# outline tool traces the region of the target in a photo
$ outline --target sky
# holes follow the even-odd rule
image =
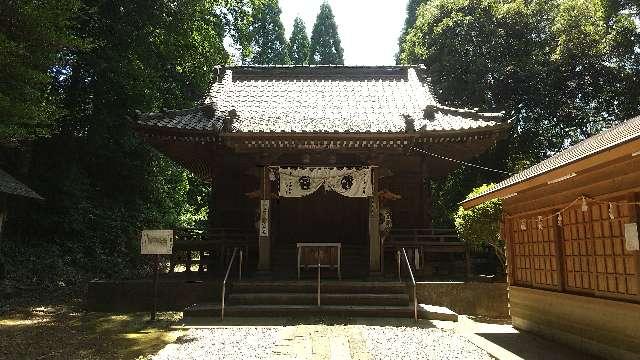
[[[395,55],[398,49],[398,40],[404,24],[406,13],[407,0],[328,0],[335,17],[344,53],[345,65],[395,65]],[[295,17],[300,16],[305,24],[309,38],[321,4],[324,0],[278,0],[282,11],[281,19],[285,28],[287,39],[289,39]]]

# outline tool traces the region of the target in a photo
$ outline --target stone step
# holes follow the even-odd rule
[[[328,294],[407,294],[407,289],[405,284],[397,282],[369,282],[347,281],[327,281],[321,283],[321,293]],[[310,280],[305,280],[301,281],[258,281],[254,282],[250,281],[241,281],[233,284],[230,292],[231,294],[248,293],[310,293],[315,294],[317,290],[317,282]]]
[[[333,305],[323,305],[319,307],[314,305],[231,305],[225,307],[225,317],[271,317],[320,315],[350,317],[413,317],[413,308],[408,306],[355,306]],[[184,317],[219,317],[221,308],[219,304],[197,304],[184,309]]]
[[[228,301],[228,305],[317,305],[317,293],[234,293],[229,296]],[[321,304],[330,305],[368,305],[391,306],[409,306],[409,296],[406,294],[376,294],[358,293],[340,294],[328,293],[320,295]]]
[[[418,313],[419,317],[424,319],[433,320],[451,321],[458,322],[458,314],[449,309],[445,307],[437,306],[422,304],[418,304]]]

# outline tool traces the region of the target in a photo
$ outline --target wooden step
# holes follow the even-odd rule
[[[225,317],[265,317],[298,316],[320,315],[350,317],[413,317],[413,308],[408,306],[355,306],[333,305],[323,305],[319,307],[312,305],[233,305],[229,306],[225,306]],[[196,304],[184,310],[184,317],[220,317],[220,305],[216,304]]]
[[[228,305],[317,305],[317,294],[313,293],[234,293],[229,296],[228,301]],[[409,306],[409,296],[405,294],[394,293],[390,294],[377,294],[357,293],[343,294],[328,293],[320,295],[321,304],[328,305],[368,305],[391,306]]]

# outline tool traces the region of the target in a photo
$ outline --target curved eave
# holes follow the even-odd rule
[[[462,136],[471,137],[477,135],[491,133],[503,133],[511,127],[510,122],[505,122],[490,126],[462,129],[432,130],[400,131],[382,131],[378,132],[372,131],[347,131],[343,132],[337,131],[308,131],[296,132],[292,131],[270,132],[259,131],[261,132],[244,131],[226,132],[221,134],[222,138],[232,139],[236,138],[240,139],[249,137],[254,138],[302,138],[309,137],[328,136],[338,138],[379,138],[410,139],[435,137],[458,136]]]
[[[220,134],[217,130],[189,129],[170,127],[147,125],[138,123],[134,123],[132,127],[138,133],[145,137],[160,138],[169,138],[190,140],[191,139],[196,139],[205,140],[209,142],[218,141]]]

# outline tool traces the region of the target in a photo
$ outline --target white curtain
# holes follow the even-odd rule
[[[327,191],[331,190],[347,197],[372,197],[371,169],[367,167],[358,168],[308,167],[295,169],[285,168],[279,168],[279,182],[280,186],[279,195],[282,197],[303,197],[313,193],[323,186]]]

